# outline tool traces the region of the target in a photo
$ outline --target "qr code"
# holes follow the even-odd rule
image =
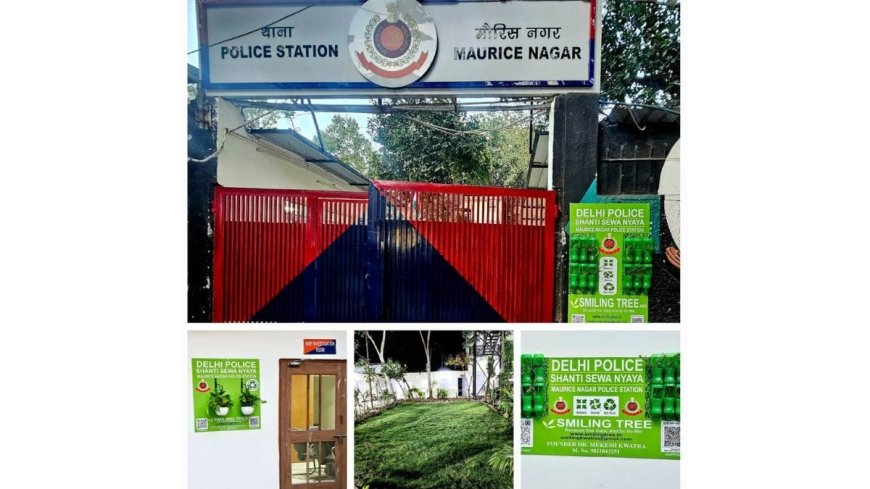
[[[663,421],[661,424],[661,434],[662,446],[661,451],[667,453],[680,453],[680,421]]]
[[[524,418],[521,421],[521,429],[520,433],[521,443],[521,447],[533,447],[533,420]]]
[[[249,427],[252,428],[258,428],[260,425],[260,421],[258,416],[253,416],[249,418]]]
[[[630,323],[644,323],[644,319],[642,315],[632,315],[630,318]]]
[[[208,425],[208,419],[206,418],[197,418],[195,421],[195,426],[197,431],[204,431],[208,430],[209,426]]]
[[[572,323],[585,323],[585,315],[583,314],[573,314],[572,317]]]

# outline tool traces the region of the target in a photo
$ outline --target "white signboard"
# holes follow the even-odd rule
[[[202,81],[209,95],[275,96],[280,95],[376,95],[451,94],[501,96],[599,90],[600,24],[600,0],[528,1],[370,0],[366,2],[323,0],[318,2],[287,0],[205,0],[199,5]]]

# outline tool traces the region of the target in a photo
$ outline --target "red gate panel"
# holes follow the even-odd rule
[[[248,321],[306,268],[351,225],[365,219],[367,204],[367,193],[349,192],[250,189],[218,187],[215,191],[214,206],[215,232],[213,322]]]
[[[505,320],[511,322],[550,322],[553,318],[554,257],[555,219],[558,211],[554,192],[548,191],[418,183],[377,181],[373,184],[385,198],[494,309]]]

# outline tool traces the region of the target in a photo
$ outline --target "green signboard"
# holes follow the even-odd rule
[[[523,454],[667,459],[680,459],[679,355],[655,355],[649,358],[633,357],[547,358],[524,354],[523,381],[523,405],[527,404],[525,398],[531,396],[529,410],[524,410],[521,422],[521,449]],[[544,404],[543,408],[535,409],[539,398]],[[652,404],[657,404],[657,410],[647,411]],[[669,406],[662,411],[662,400]]]
[[[648,203],[571,203],[570,208],[568,290],[569,294],[568,313],[571,322],[648,323],[648,296],[652,280],[652,264],[653,242],[650,233],[650,207]]]
[[[260,402],[260,378],[259,359],[207,359],[193,358],[192,363],[194,422],[194,431],[199,432],[260,429]]]

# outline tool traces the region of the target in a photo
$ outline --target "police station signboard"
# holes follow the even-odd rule
[[[292,0],[199,0],[201,63],[204,87],[210,95],[274,96],[283,94],[340,95],[466,94],[505,95],[560,93],[572,91],[599,91],[600,28],[600,0],[533,1],[529,0],[498,1],[390,0],[304,2]]]

